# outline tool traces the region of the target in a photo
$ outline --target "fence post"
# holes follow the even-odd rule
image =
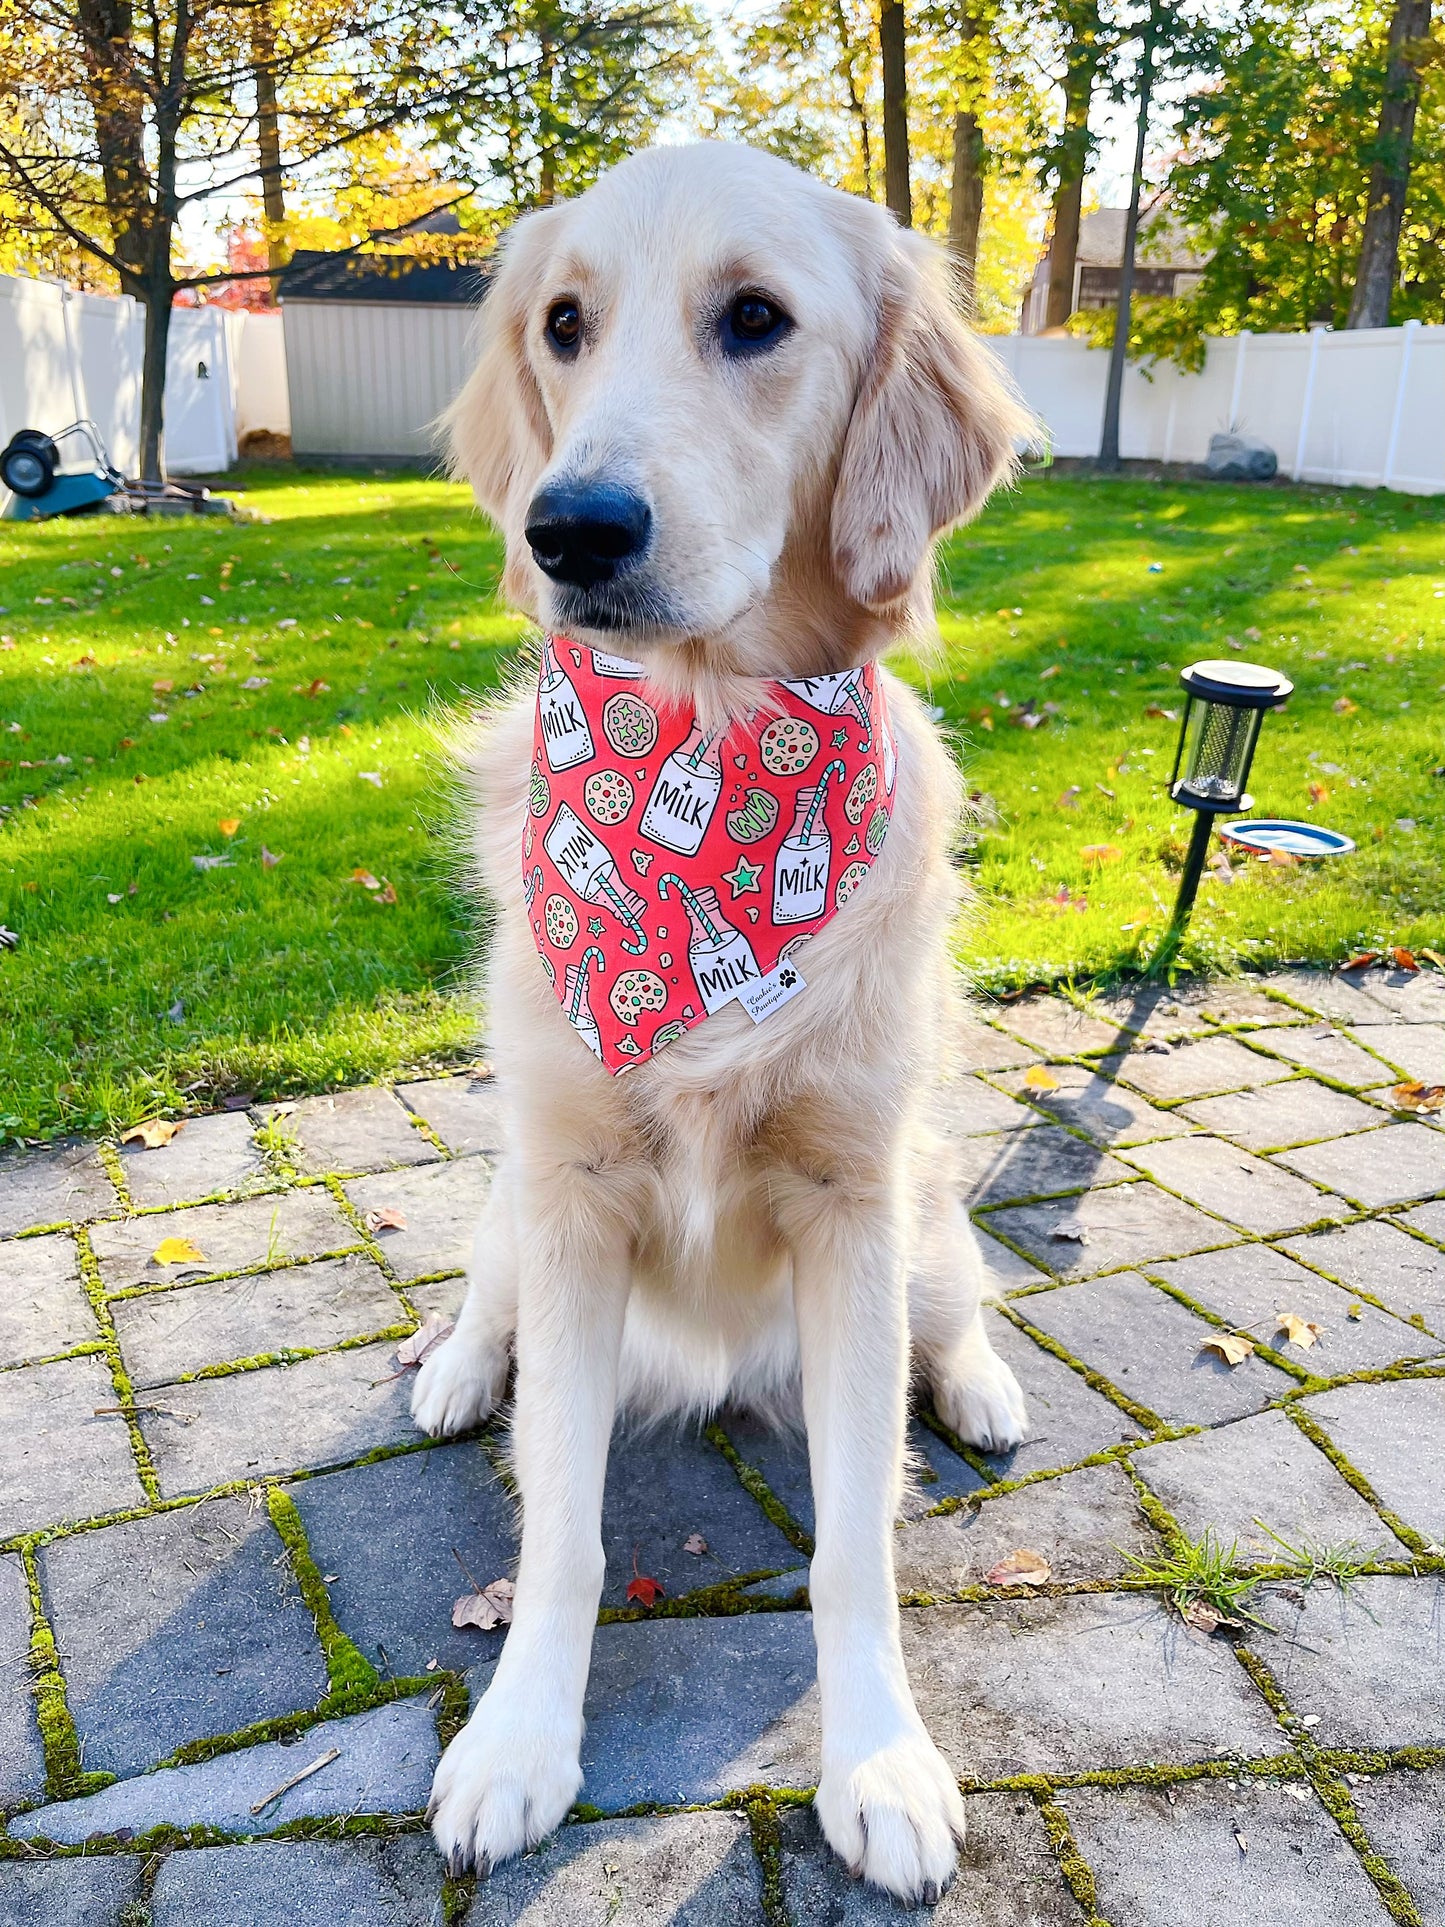
[[[1311,327],[1306,378],[1293,470],[1293,479],[1297,482],[1301,480],[1314,390],[1320,339],[1325,330],[1323,326]]]
[[[1237,349],[1235,361],[1234,377],[1228,418],[1225,425],[1227,432],[1237,433],[1239,404],[1241,399],[1246,347],[1252,331],[1242,329],[1237,338]]]
[[[1414,338],[1421,325],[1417,318],[1404,322],[1396,391],[1388,442],[1380,485],[1386,489],[1391,485],[1404,409]]]

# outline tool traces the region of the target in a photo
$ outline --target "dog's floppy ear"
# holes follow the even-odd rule
[[[510,533],[551,453],[551,432],[543,400],[525,352],[525,332],[548,239],[545,211],[519,221],[498,248],[478,321],[478,358],[471,375],[439,423],[452,475],[471,484],[477,501],[504,534]]]
[[[935,245],[912,233],[894,231],[885,261],[874,348],[862,380],[844,443],[832,504],[831,537],[834,562],[847,592],[860,604],[881,610],[905,601],[937,535],[977,512],[993,487],[1016,466],[1015,441],[1027,437],[1033,425],[993,358],[967,331],[956,308],[942,256]]]

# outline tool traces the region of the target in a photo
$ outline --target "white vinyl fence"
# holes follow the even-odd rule
[[[235,458],[238,438],[254,428],[290,434],[297,456],[434,460],[432,424],[464,382],[474,351],[475,311],[461,306],[292,300],[276,315],[247,315],[210,308],[177,310],[173,318],[167,384],[166,460],[175,473],[219,472]],[[1411,323],[1396,329],[1211,339],[1203,371],[1186,375],[1170,364],[1126,370],[1120,448],[1126,458],[1202,463],[1212,433],[1234,429],[1273,446],[1283,475],[1330,485],[1381,486],[1421,494],[1445,492],[1445,328]],[[88,413],[96,419],[119,466],[133,471],[138,423],[142,318],[135,303],[69,292],[52,284],[0,276],[0,443],[22,425],[52,430]],[[1107,365],[1106,353],[1071,338],[1009,336],[985,339],[1043,423],[1058,456],[1090,457],[1097,452]]]
[[[1199,374],[1185,374],[1172,364],[1127,368],[1121,410],[1121,454],[1126,458],[1202,463],[1212,434],[1230,429],[1263,440],[1275,449],[1281,474],[1309,482],[1386,487],[1421,494],[1445,492],[1445,328],[1411,322],[1399,328],[1335,333],[1322,328],[1305,335],[1249,335],[1208,341],[1206,365]],[[1067,337],[987,337],[1029,405],[1046,424],[1056,456],[1091,457],[1098,451],[1108,355]]]
[[[81,293],[52,282],[0,275],[0,446],[23,426],[52,433],[85,416],[94,420],[113,462],[128,475],[137,468],[144,321],[141,309],[133,300]],[[288,428],[280,318],[204,308],[177,308],[172,315],[167,364],[164,455],[168,471],[179,474],[215,473],[228,468],[236,456],[238,435],[253,427]]]

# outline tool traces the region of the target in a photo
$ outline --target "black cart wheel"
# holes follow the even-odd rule
[[[53,439],[39,431],[23,429],[16,433],[0,455],[0,480],[17,496],[33,499],[43,496],[52,485],[59,463],[58,451]]]

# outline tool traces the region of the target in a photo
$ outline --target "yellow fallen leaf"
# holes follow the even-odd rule
[[[1111,844],[1096,844],[1098,845],[1083,846],[1079,852],[1085,862],[1104,862],[1118,859],[1122,853],[1118,847]]]
[[[1433,1113],[1445,1109],[1445,1085],[1425,1085],[1422,1080],[1409,1080],[1391,1088],[1389,1095],[1393,1106],[1398,1109],[1419,1113]]]
[[[1427,960],[1441,970],[1445,972],[1445,956],[1431,948],[1422,948],[1416,955]]]
[[[228,838],[236,834],[240,826],[240,819],[232,818],[224,818],[219,820],[218,825],[221,833]]]
[[[184,1120],[166,1120],[154,1118],[145,1121],[125,1132],[120,1139],[122,1144],[138,1141],[147,1149],[159,1148],[170,1142],[183,1127]]]
[[[1040,1554],[1023,1548],[1014,1551],[991,1567],[985,1575],[985,1583],[992,1585],[1045,1585],[1053,1577],[1050,1565]]]
[[[1277,1330],[1285,1333],[1288,1340],[1297,1344],[1303,1349],[1310,1349],[1324,1333],[1324,1327],[1288,1311],[1276,1311]]]
[[[152,1254],[152,1262],[165,1266],[184,1264],[205,1263],[204,1255],[191,1239],[174,1235],[162,1240]]]
[[[1060,1081],[1045,1065],[1032,1065],[1024,1072],[1023,1083],[1027,1089],[1042,1091],[1052,1091],[1060,1088]]]
[[[1245,1361],[1255,1350],[1253,1341],[1239,1334],[1222,1332],[1206,1340],[1200,1347],[1201,1351],[1215,1353],[1233,1369]]]

